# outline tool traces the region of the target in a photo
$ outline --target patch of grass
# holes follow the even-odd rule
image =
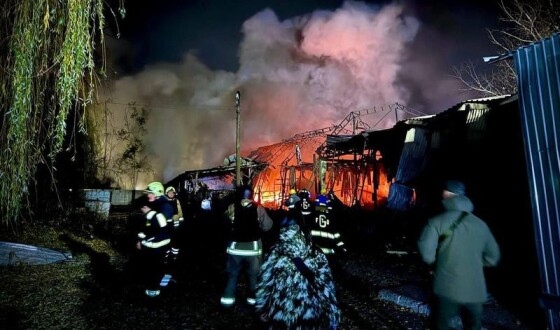
[[[125,258],[117,258],[121,255],[104,239],[93,237],[88,233],[62,230],[58,227],[52,227],[38,224],[30,226],[15,234],[3,232],[0,236],[1,240],[44,247],[65,252],[72,252],[72,261],[63,263],[42,265],[22,265],[0,267],[0,329],[87,329],[92,322],[84,315],[83,311],[91,295],[91,288],[90,284],[96,281],[93,277],[94,266],[92,260],[99,261],[106,261],[105,268],[111,268],[110,260],[121,261]]]
[[[87,298],[87,294],[80,285],[80,280],[89,275],[88,263],[67,263],[65,264],[55,264],[32,266],[20,266],[0,268],[0,324],[3,329],[52,329],[56,328],[63,329],[86,329],[85,322],[79,315],[80,307]]]

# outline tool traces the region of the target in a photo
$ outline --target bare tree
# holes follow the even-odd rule
[[[498,4],[501,14],[498,18],[502,25],[502,29],[488,29],[488,34],[491,41],[496,47],[498,52],[503,54],[523,46],[550,36],[555,32],[560,31],[560,10],[558,5],[551,0],[512,0],[508,1],[500,0]],[[464,91],[473,91],[483,96],[493,96],[517,93],[517,85],[515,72],[512,61],[498,61],[489,73],[481,69],[473,62],[469,62],[453,69],[454,76],[465,85]]]
[[[460,81],[465,87],[460,90],[463,92],[473,92],[481,97],[497,96],[507,94],[512,94],[516,93],[517,89],[515,72],[512,63],[504,61],[498,62],[490,72],[479,69],[476,62],[470,61],[463,64],[459,67],[453,67],[453,76]]]
[[[123,186],[134,189],[138,181],[140,173],[152,173],[153,170],[148,162],[148,157],[144,140],[146,132],[146,122],[149,114],[149,110],[143,107],[139,109],[135,104],[129,104],[125,111],[124,124],[121,128],[116,131],[116,139],[124,144],[124,148],[117,158],[114,163],[114,169],[116,176],[115,180]]]
[[[146,124],[150,113],[150,109],[139,107],[134,103],[127,103],[124,108],[119,104],[115,107],[109,107],[108,104],[114,104],[110,100],[106,100],[103,105],[103,111],[90,112],[90,117],[87,121],[95,128],[88,136],[89,149],[87,150],[90,168],[89,172],[104,185],[126,189],[134,189],[141,173],[151,174],[153,170],[147,160],[148,156],[145,141],[147,131]]]

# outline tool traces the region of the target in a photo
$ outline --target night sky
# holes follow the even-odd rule
[[[334,0],[249,0],[238,1],[218,0],[163,0],[159,2],[152,0],[125,0],[126,15],[124,19],[117,18],[122,40],[126,43],[126,50],[119,47],[115,68],[119,73],[126,74],[137,72],[151,63],[180,61],[184,53],[190,50],[195,50],[198,56],[212,69],[235,71],[239,66],[237,53],[242,38],[241,27],[246,20],[258,12],[266,8],[271,8],[281,20],[310,13],[318,9],[333,10],[340,7],[344,1]],[[450,55],[443,58],[451,67],[469,60],[478,61],[480,57],[496,53],[487,36],[486,29],[497,27],[499,13],[495,1],[465,1],[426,0],[424,1],[404,1],[408,11],[416,16],[422,23],[427,37],[425,48],[432,47],[435,40],[430,38],[434,35],[453,50],[445,50]],[[110,34],[115,35],[115,21],[108,18],[108,25],[111,30]],[[363,1],[374,6],[389,3],[381,1]],[[117,11],[118,6],[113,2],[112,7]]]
[[[128,102],[148,105],[152,108],[147,139],[150,153],[157,159],[156,171],[167,181],[184,171],[221,165],[223,158],[235,152],[235,115],[233,109],[235,90],[241,91],[242,128],[241,143],[245,152],[278,142],[295,134],[339,124],[351,111],[400,103],[424,113],[435,114],[474,96],[459,92],[461,85],[452,76],[452,69],[470,60],[485,70],[491,68],[482,62],[482,56],[497,55],[485,29],[498,27],[498,11],[493,3],[437,0],[393,2],[313,0],[307,1],[266,0],[256,1],[206,0],[189,1],[185,0],[125,0],[126,18],[117,17],[119,39],[114,18],[107,15],[107,37],[111,86],[101,94],[115,113]],[[377,117],[361,118],[370,124],[378,122],[382,114]],[[389,128],[395,120],[382,122],[377,128]],[[118,1],[113,0],[113,9],[117,13]]]

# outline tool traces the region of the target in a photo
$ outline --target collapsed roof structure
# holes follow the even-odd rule
[[[352,112],[345,117],[340,124],[297,134],[276,144],[260,147],[241,158],[241,173],[243,182],[251,183],[255,191],[255,196],[264,206],[274,208],[278,207],[291,188],[300,189],[305,188],[315,195],[323,189],[332,190],[348,205],[359,203],[366,207],[373,207],[374,201],[386,199],[388,190],[387,182],[382,163],[378,161],[376,166],[368,160],[373,158],[368,150],[344,155],[331,146],[337,141],[345,141],[356,135],[358,130],[373,129],[360,117],[371,114],[383,114],[382,118],[374,125],[378,126],[388,116],[392,114],[398,119],[399,115],[408,117],[421,114],[415,110],[398,104]],[[197,191],[201,185],[211,190],[233,190],[235,179],[235,154],[224,160],[224,165],[208,169],[186,171],[167,183],[176,187],[179,191],[183,190],[189,193]],[[375,198],[380,182],[384,192]],[[378,180],[381,176],[385,180]]]

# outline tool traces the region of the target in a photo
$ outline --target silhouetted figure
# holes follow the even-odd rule
[[[228,275],[227,283],[220,301],[222,306],[227,308],[233,306],[236,300],[236,295],[237,283],[241,272],[244,271],[248,279],[248,291],[246,299],[247,304],[251,305],[255,305],[255,293],[258,273],[262,259],[262,244],[261,237],[262,233],[271,229],[273,225],[273,221],[262,206],[257,204],[253,199],[253,189],[249,186],[242,186],[237,189],[234,203],[229,206],[226,212],[228,218],[231,222],[231,228],[230,239],[227,248],[227,256],[226,271]]]
[[[257,290],[257,300],[256,307],[262,321],[271,329],[335,329],[340,322],[340,312],[338,307],[332,275],[326,256],[317,248],[312,245],[308,237],[299,227],[303,220],[299,196],[294,198],[290,197],[287,202],[288,212],[281,222],[278,242],[274,245],[261,268]]]
[[[141,209],[144,214],[145,223],[141,231],[137,234],[138,240],[135,248],[141,251],[143,265],[142,269],[145,274],[145,283],[146,287],[145,294],[149,297],[155,297],[160,295],[160,288],[167,286],[170,279],[164,272],[164,266],[166,254],[170,246],[171,240],[168,225],[168,219],[172,219],[173,213],[173,208],[165,196],[163,185],[159,182],[151,182],[144,192],[148,198],[149,205],[144,205]]]
[[[483,305],[487,298],[487,291],[483,268],[487,266],[494,266],[499,262],[500,254],[498,245],[486,223],[472,213],[474,207],[469,198],[465,196],[465,186],[459,181],[452,180],[447,182],[443,192],[443,207],[445,211],[431,218],[424,228],[418,241],[419,252],[426,263],[435,267],[433,289],[436,298],[435,321],[436,329],[448,329],[450,322],[454,316],[461,314],[464,329],[482,329],[482,319]]]

